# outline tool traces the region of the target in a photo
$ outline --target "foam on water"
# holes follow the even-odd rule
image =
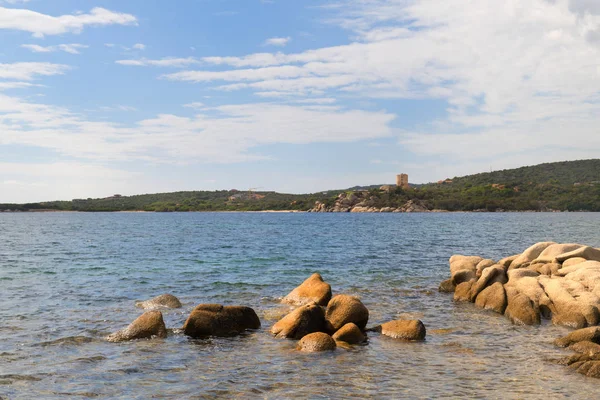
[[[568,353],[551,345],[552,340],[568,331],[555,326],[527,327],[514,326],[504,317],[477,309],[471,304],[454,304],[450,295],[437,293],[437,285],[449,275],[447,260],[454,253],[473,254],[496,259],[516,253],[538,241],[579,242],[599,247],[600,214],[283,214],[223,213],[157,214],[143,213],[93,214],[65,213],[5,214],[0,214],[0,292],[3,298],[0,310],[0,397],[15,398],[164,398],[472,398],[588,398],[599,383],[552,362]],[[396,318],[420,318],[429,329],[425,343],[403,343],[371,333],[368,344],[325,354],[301,354],[295,350],[296,342],[272,338],[268,331],[271,325],[290,309],[278,301],[312,272],[319,271],[335,292],[359,295],[370,311],[370,326]],[[260,330],[233,338],[188,339],[179,329],[195,304],[212,302],[253,306],[264,325]],[[171,335],[167,338],[114,344],[102,340],[106,335],[127,325],[142,312],[134,303],[167,292],[177,295],[185,307],[162,311]]]

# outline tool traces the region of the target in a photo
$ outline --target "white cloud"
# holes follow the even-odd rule
[[[125,25],[136,25],[137,21],[136,17],[129,14],[114,12],[106,9],[97,7],[92,9],[88,14],[83,13],[60,16],[56,17],[40,13],[26,9],[17,9],[0,7],[0,29],[6,29],[26,31],[31,33],[36,37],[42,37],[46,35],[55,35],[67,33],[80,33],[86,26]]]
[[[43,53],[59,51],[63,51],[72,54],[80,54],[79,50],[82,49],[88,48],[89,46],[81,44],[62,44],[51,46],[46,46],[46,47],[34,44],[24,44],[20,47],[26,48],[34,52]]]
[[[264,45],[269,46],[276,46],[283,47],[287,45],[291,40],[291,37],[287,36],[289,37],[275,37],[267,39],[264,43]]]
[[[23,80],[27,81],[32,80],[37,76],[47,76],[64,74],[70,67],[66,65],[43,62],[19,62],[21,63],[4,64],[0,64],[0,79],[6,79]]]
[[[184,107],[189,108],[197,109],[204,108],[205,104],[201,102],[194,102],[186,104],[185,103]]]
[[[144,66],[167,67],[184,67],[195,64],[199,64],[198,60],[192,57],[182,58],[174,58],[168,57],[163,59],[153,60],[144,58],[135,60],[134,59],[118,60],[115,62],[118,64],[128,66]]]
[[[144,50],[146,49],[146,45],[139,43],[135,44],[134,44],[132,48],[138,50]]]

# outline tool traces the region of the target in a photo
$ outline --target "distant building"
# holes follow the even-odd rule
[[[408,179],[408,175],[406,174],[400,174],[396,176],[396,185],[404,189],[408,189],[409,187]]]

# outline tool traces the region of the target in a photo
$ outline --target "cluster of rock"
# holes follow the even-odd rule
[[[331,286],[325,282],[319,274],[315,273],[282,299],[282,302],[299,306],[272,326],[270,332],[277,337],[299,340],[298,349],[302,351],[311,352],[333,350],[339,345],[344,347],[363,343],[367,341],[366,331],[375,331],[392,338],[408,340],[425,340],[426,328],[420,320],[403,320],[391,321],[366,330],[369,314],[368,310],[357,297],[341,294],[332,297]],[[237,335],[249,330],[260,329],[261,323],[253,308],[243,306],[227,306],[216,304],[200,304],[193,309],[184,324],[182,330],[185,335],[194,338]],[[167,337],[167,331],[160,308],[178,308],[182,305],[174,295],[166,294],[147,301],[136,303],[138,307],[150,309],[125,328],[108,336],[107,340],[113,342],[156,337],[161,338]]]
[[[375,198],[367,191],[363,192],[357,192],[341,193],[338,197],[333,205],[328,207],[326,204],[320,201],[316,201],[314,207],[308,212],[359,212],[363,213],[396,212],[428,212],[430,211],[422,201],[418,200],[410,200],[400,207],[375,207]]]
[[[560,244],[553,242],[540,242],[530,247],[522,253],[496,261],[476,256],[454,255],[449,259],[451,278],[440,284],[440,291],[454,292],[454,301],[470,301],[482,308],[491,310],[504,315],[517,324],[532,325],[540,324],[541,319],[550,319],[553,324],[578,329],[590,327],[588,333],[597,332],[600,321],[600,249],[578,244]],[[600,377],[600,355],[596,350],[600,347],[587,344],[586,351],[566,362],[581,372],[589,375],[589,365],[595,365],[592,375]],[[594,333],[592,341],[600,343],[600,333]],[[594,349],[594,354],[588,353],[590,348]],[[582,344],[574,349],[583,349]]]

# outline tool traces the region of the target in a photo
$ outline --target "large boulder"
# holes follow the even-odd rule
[[[298,344],[298,350],[305,352],[313,352],[330,351],[335,350],[337,346],[335,340],[329,335],[325,333],[321,332],[315,332],[302,337]]]
[[[480,277],[472,286],[470,290],[470,301],[474,302],[477,296],[482,290],[491,285],[497,282],[503,284],[505,284],[508,280],[505,269],[506,268],[498,264],[494,264],[496,265],[490,266],[483,270]]]
[[[507,268],[508,269],[514,260],[515,260],[521,255],[519,254],[511,256],[507,257],[506,257],[498,261],[498,265],[499,264]]]
[[[173,295],[169,294],[163,294],[148,300],[135,303],[135,306],[141,308],[145,309],[166,308],[181,308],[182,305],[178,298]]]
[[[509,270],[507,273],[508,279],[508,283],[511,284],[520,279],[526,277],[537,277],[541,274],[540,273],[534,270],[532,270],[528,268],[519,268],[521,269],[517,269]]]
[[[458,284],[455,289],[453,299],[454,297],[454,301],[471,301],[471,289],[476,282],[474,279]]]
[[[520,293],[524,294],[526,296],[534,303],[535,307],[539,307],[541,315],[546,318],[550,318],[554,310],[554,306],[546,294],[543,288],[536,277],[524,277],[516,281],[512,281],[506,286],[514,288]]]
[[[496,265],[495,261],[491,259],[485,259],[481,261],[476,265],[476,277],[480,277],[483,271],[484,270],[489,267]]]
[[[589,246],[583,246],[573,250],[556,256],[555,259],[559,262],[564,262],[572,258],[582,258],[586,260],[593,261],[600,261],[600,249],[593,248]]]
[[[582,257],[573,257],[563,261],[562,266],[562,268],[564,268],[572,266],[583,262],[588,261],[588,260]]]
[[[600,353],[600,345],[596,343],[589,341],[583,341],[572,344],[568,348],[573,351],[579,353],[591,355],[598,354]]]
[[[161,311],[154,310],[156,311],[148,311],[143,314],[132,322],[129,326],[110,335],[105,339],[110,342],[118,342],[136,339],[150,338],[154,337],[163,338],[167,337],[167,332]]]
[[[580,244],[569,243],[567,244],[554,244],[549,246],[542,251],[537,258],[532,261],[533,263],[538,262],[544,262],[548,263],[553,262],[561,262],[556,259],[565,253],[569,253],[575,250],[579,249],[584,246]]]
[[[553,323],[557,325],[562,325],[577,329],[589,326],[596,326],[600,321],[600,313],[598,307],[600,304],[600,299],[594,294],[589,292],[583,284],[572,280],[560,278],[549,278],[545,276],[540,276],[539,281],[545,292],[552,303],[553,307]]]
[[[459,284],[476,278],[477,264],[483,260],[482,258],[477,256],[473,256],[453,255],[449,260],[452,283],[456,286]]]
[[[191,337],[196,338],[211,336],[227,336],[236,335],[242,333],[248,329],[257,329],[261,326],[259,318],[252,308],[243,306],[225,306],[218,304],[200,304],[191,312],[183,327],[184,334]]]
[[[420,341],[425,340],[426,334],[426,329],[423,323],[419,320],[393,320],[385,323],[375,329],[383,335],[397,339],[416,341]]]
[[[534,302],[533,302],[524,294],[511,287],[505,287],[507,296],[507,306],[504,314],[515,324],[526,325],[540,325],[540,313],[539,309]]]
[[[319,305],[326,306],[330,300],[332,295],[331,286],[322,280],[321,274],[315,273],[308,277],[304,282],[283,298],[282,302],[299,305],[309,304],[313,302]]]
[[[590,327],[576,330],[572,332],[561,338],[555,340],[554,343],[557,346],[562,347],[566,347],[578,342],[589,341],[595,343],[600,344],[600,327],[594,326],[595,327]]]
[[[507,303],[506,294],[504,287],[500,282],[497,282],[489,286],[480,292],[476,299],[475,304],[483,309],[487,309],[491,310],[500,314],[504,314],[506,307]]]
[[[455,286],[452,281],[452,279],[448,279],[441,282],[438,288],[438,291],[444,293],[450,293],[454,292],[455,288]]]
[[[600,353],[593,354],[585,353],[580,353],[566,358],[561,363],[569,366],[569,367],[577,372],[589,377],[600,378]]]
[[[299,339],[308,334],[315,332],[323,331],[325,328],[325,315],[323,308],[313,303],[302,306],[293,311],[284,317],[271,327],[271,332],[279,337]]]
[[[520,255],[513,260],[510,264],[509,269],[511,270],[520,268],[523,264],[529,263],[535,259],[547,248],[552,245],[557,244],[554,242],[540,242],[533,245],[528,248]]]
[[[328,304],[325,315],[326,323],[326,329],[331,332],[335,332],[347,323],[351,322],[357,325],[359,329],[364,330],[369,318],[369,314],[368,310],[358,298],[353,296],[341,294],[332,298]]]
[[[340,341],[345,342],[349,344],[359,344],[364,342],[367,338],[355,323],[350,322],[341,327],[338,331],[333,334],[332,336],[335,341]]]

